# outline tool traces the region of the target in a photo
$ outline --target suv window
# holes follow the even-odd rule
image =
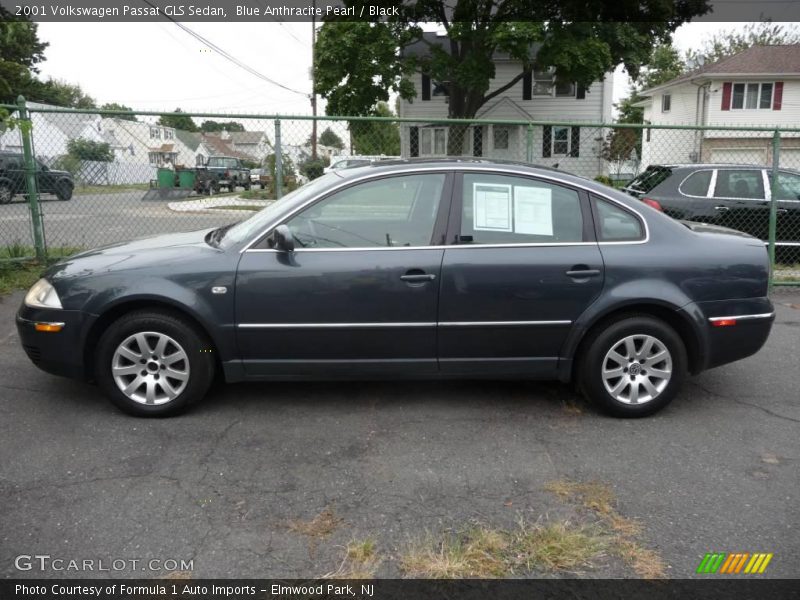
[[[700,196],[705,197],[707,195],[712,177],[712,170],[701,170],[693,173],[680,184],[679,191],[686,195],[695,196]]]
[[[463,179],[462,213],[460,237],[461,241],[477,244],[534,243],[558,243],[581,242],[583,238],[583,223],[579,195],[575,190],[529,178],[488,174],[464,174]]]
[[[598,218],[597,233],[599,241],[636,241],[644,238],[644,229],[642,224],[636,216],[617,205],[597,197],[592,196]]]
[[[720,169],[717,173],[717,179],[714,193],[714,197],[721,198],[765,199],[762,171],[758,170],[724,170]]]
[[[291,218],[287,223],[300,247],[325,248],[417,247],[430,245],[445,178],[445,174],[426,174],[392,177],[358,184],[331,195]]]
[[[800,200],[800,175],[783,172],[779,172],[775,198],[779,200]]]
[[[652,165],[639,175],[632,180],[625,188],[637,192],[645,193],[649,192],[669,177],[672,173],[671,167]]]

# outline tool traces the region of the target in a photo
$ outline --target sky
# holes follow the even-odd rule
[[[188,27],[262,75],[294,91],[284,89],[261,79],[232,64],[172,22],[159,23],[39,23],[39,38],[50,43],[45,53],[46,61],[40,65],[41,75],[78,84],[99,103],[118,102],[140,110],[174,110],[234,113],[310,114],[311,24],[291,22],[253,23],[186,23]],[[721,23],[703,22],[685,24],[676,31],[673,41],[682,50],[686,50],[717,31],[743,27],[744,23]],[[615,75],[614,102],[628,94],[628,78],[619,67]],[[320,111],[324,115],[324,102]]]

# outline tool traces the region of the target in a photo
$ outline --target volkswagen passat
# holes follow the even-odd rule
[[[587,397],[611,414],[631,418],[655,413],[675,397],[687,375],[752,355],[766,342],[775,315],[767,293],[769,271],[766,247],[757,239],[734,231],[700,224],[682,224],[622,193],[561,171],[474,159],[384,163],[333,172],[307,184],[243,222],[231,226],[122,243],[80,254],[52,266],[27,294],[16,318],[20,337],[30,359],[44,371],[96,382],[119,408],[139,416],[173,415],[203,397],[218,372],[229,382],[320,379],[491,378],[557,379],[576,382]]]

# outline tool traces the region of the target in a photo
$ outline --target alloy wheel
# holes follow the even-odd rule
[[[660,395],[668,385],[673,373],[672,357],[666,345],[658,339],[650,335],[641,334],[628,336],[615,343],[606,354],[602,363],[602,378],[605,389],[615,400],[625,404],[643,404],[651,401]]]
[[[188,357],[185,351],[175,339],[163,333],[150,331],[134,333],[119,344],[112,357],[112,373],[114,381],[121,392],[130,399],[140,404],[159,405],[172,401],[182,393],[189,382],[190,368]]]

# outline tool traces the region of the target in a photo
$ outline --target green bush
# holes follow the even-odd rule
[[[300,172],[310,180],[316,179],[322,175],[324,171],[325,165],[324,161],[319,159],[309,159],[300,165]]]
[[[594,178],[594,180],[602,184],[606,185],[610,187],[614,187],[612,179],[610,177],[603,175],[599,175]]]
[[[81,160],[75,156],[70,154],[59,156],[53,163],[53,169],[66,171],[70,173],[74,176],[76,176],[80,169],[81,165]]]
[[[114,154],[109,143],[92,141],[81,138],[70,139],[67,146],[68,154],[81,160],[108,162],[114,161]]]

